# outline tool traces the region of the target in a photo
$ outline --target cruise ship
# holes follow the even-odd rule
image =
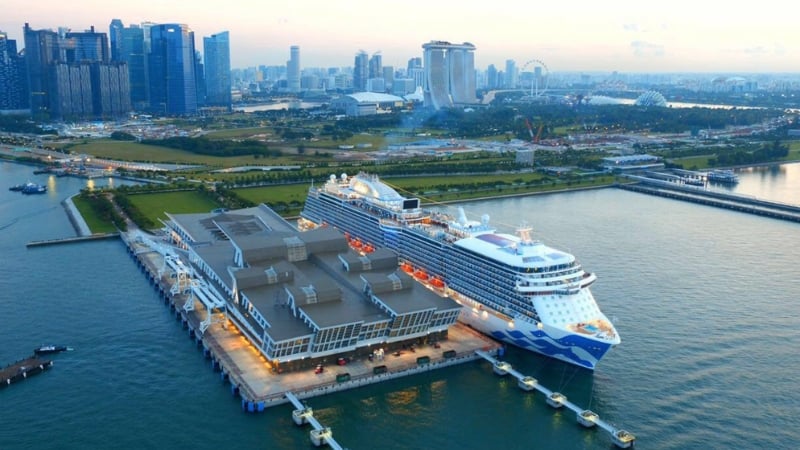
[[[331,176],[324,184],[311,187],[299,223],[299,227],[332,226],[345,233],[353,246],[367,252],[377,247],[389,248],[398,254],[402,269],[441,294],[449,296],[463,305],[459,320],[498,340],[588,369],[593,369],[610,348],[620,343],[620,338],[614,326],[600,310],[589,288],[597,276],[585,271],[573,255],[550,247],[532,237],[530,228],[523,225],[513,234],[499,232],[490,225],[488,216],[483,216],[480,221],[469,220],[461,208],[456,216],[437,211],[422,209],[418,198],[406,198],[373,175],[361,173],[354,176]]]

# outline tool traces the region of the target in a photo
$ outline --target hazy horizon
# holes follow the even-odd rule
[[[352,67],[355,54],[362,49],[370,54],[381,52],[384,66],[405,67],[409,58],[422,56],[422,44],[430,41],[469,42],[475,45],[475,68],[482,70],[492,63],[501,71],[509,58],[520,68],[530,60],[543,61],[551,72],[692,73],[800,73],[800,34],[784,1],[764,0],[756,7],[738,8],[731,4],[708,4],[678,0],[671,3],[623,0],[610,6],[594,1],[577,0],[565,5],[528,2],[504,9],[488,9],[486,3],[468,0],[452,4],[413,0],[387,5],[359,0],[335,3],[310,0],[269,4],[248,0],[230,0],[220,9],[219,2],[176,0],[169,3],[143,0],[130,4],[100,4],[86,0],[42,4],[19,0],[6,0],[0,20],[0,30],[16,41],[19,49],[24,48],[23,27],[26,22],[34,29],[56,29],[63,26],[79,32],[94,26],[96,31],[107,33],[111,19],[120,18],[126,26],[146,22],[187,24],[195,33],[195,47],[202,53],[202,38],[223,31],[230,31],[232,69],[266,65],[286,65],[291,45],[300,45],[301,67]]]

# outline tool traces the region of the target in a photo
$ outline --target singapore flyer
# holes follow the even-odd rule
[[[537,59],[533,59],[526,62],[522,67],[521,72],[524,76],[526,74],[530,75],[523,81],[523,87],[529,88],[529,95],[532,97],[539,97],[545,94],[548,88],[549,70],[544,62]]]

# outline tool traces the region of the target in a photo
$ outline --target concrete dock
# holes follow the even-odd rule
[[[384,354],[380,357],[348,359],[344,365],[328,364],[320,374],[313,369],[281,373],[275,370],[260,351],[254,346],[228,317],[226,311],[211,311],[212,318],[208,317],[209,312],[189,294],[171,294],[175,279],[163,271],[164,257],[157,251],[132,239],[124,232],[122,237],[131,255],[166,303],[187,330],[188,336],[197,342],[215,370],[219,370],[222,378],[230,381],[232,393],[241,397],[242,409],[248,412],[260,412],[269,407],[290,403],[286,394],[290,392],[299,400],[355,388],[383,381],[433,370],[479,359],[476,350],[494,355],[500,347],[499,343],[462,324],[456,324],[449,329],[448,338],[431,345],[424,345]],[[201,325],[204,321],[212,323],[202,333]],[[187,307],[189,301],[197,303]]]

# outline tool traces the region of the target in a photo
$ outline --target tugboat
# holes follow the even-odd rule
[[[45,185],[41,185],[31,182],[27,182],[21,190],[22,194],[42,194],[47,191],[47,187]]]
[[[73,349],[67,346],[47,345],[42,345],[34,349],[34,354],[36,355],[51,354],[58,353],[66,351],[72,351]]]

